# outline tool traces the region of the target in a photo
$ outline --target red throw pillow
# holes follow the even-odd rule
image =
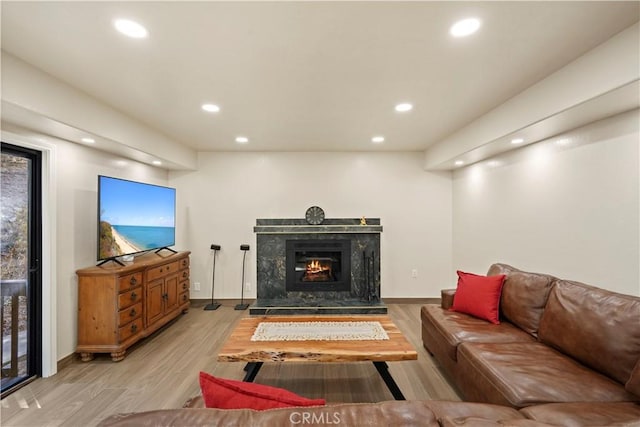
[[[254,383],[223,379],[215,377],[204,372],[200,372],[199,381],[206,408],[235,409],[252,409],[259,410],[299,406],[321,406],[326,404],[325,399],[308,399],[283,389]]]
[[[499,305],[501,293],[505,277],[503,274],[494,276],[482,276],[474,274],[457,271],[459,279],[451,310],[468,314],[488,321],[495,324],[499,324]]]

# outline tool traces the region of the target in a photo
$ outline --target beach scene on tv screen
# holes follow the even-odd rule
[[[99,258],[103,259],[145,251],[175,245],[175,189],[115,179],[101,177],[100,189],[99,246]]]

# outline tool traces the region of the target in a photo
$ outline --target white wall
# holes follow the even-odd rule
[[[192,251],[192,298],[206,299],[211,297],[212,253],[209,248],[213,242],[222,246],[216,262],[215,298],[240,298],[242,252],[239,248],[244,242],[252,245],[247,257],[246,281],[252,285],[245,293],[246,298],[255,298],[255,235],[253,231],[256,218],[302,218],[308,206],[317,205],[323,208],[328,218],[380,217],[384,230],[381,237],[381,292],[383,297],[436,297],[443,285],[448,285],[451,269],[451,173],[432,173],[422,170],[422,153],[283,153],[249,152],[245,153],[199,153],[197,172],[170,172],[169,184],[177,188],[180,201],[178,229],[179,243]],[[411,278],[411,269],[418,269],[418,278]],[[195,282],[201,283],[201,292],[193,290]]]
[[[562,278],[576,280],[622,293],[640,295],[639,206],[639,140],[640,113],[636,110],[591,124],[543,142],[522,148],[493,160],[470,166],[454,173],[453,186],[453,264],[455,268],[484,274],[492,262],[504,262],[524,270],[549,273]]]
[[[56,197],[54,216],[56,220],[56,255],[55,278],[51,281],[43,280],[43,286],[55,287],[57,321],[57,351],[54,360],[59,360],[75,352],[77,341],[77,281],[76,270],[96,264],[97,226],[97,176],[101,174],[167,186],[167,171],[124,159],[78,144],[49,137],[36,137],[30,132],[22,132],[18,129],[11,129],[12,133],[5,132],[8,126],[3,126],[3,141],[19,145],[29,145],[30,140],[37,146],[44,143],[53,148],[55,156],[52,164]],[[43,300],[43,305],[49,303]]]
[[[163,159],[165,164],[170,163],[179,168],[193,169],[197,157],[194,150],[177,142],[95,99],[83,92],[2,50],[1,53],[1,65],[2,97],[3,107],[14,107],[8,109],[10,114],[16,109],[22,111],[19,118],[28,122],[22,126],[41,130],[46,133],[71,140],[78,140],[84,136],[92,136],[105,149],[120,154],[126,153],[133,158],[150,163],[152,159]]]

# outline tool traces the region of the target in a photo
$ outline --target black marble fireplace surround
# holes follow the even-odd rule
[[[380,235],[382,228],[379,218],[366,218],[366,225],[360,225],[360,219],[327,219],[320,225],[308,225],[304,219],[257,219],[254,231],[257,235],[257,300],[250,308],[250,314],[385,314],[388,310],[380,298]]]

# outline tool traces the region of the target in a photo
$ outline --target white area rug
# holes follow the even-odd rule
[[[388,340],[389,338],[386,332],[380,323],[375,321],[331,322],[321,322],[263,322],[259,323],[250,341],[301,341],[316,340],[327,341],[360,340]]]

